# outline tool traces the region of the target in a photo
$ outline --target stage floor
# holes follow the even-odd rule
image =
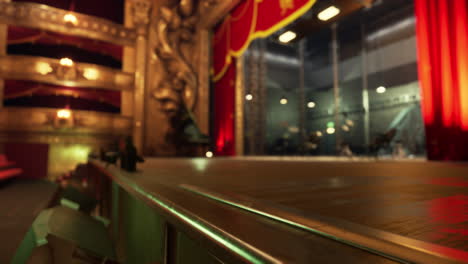
[[[175,186],[211,198],[220,202],[262,214],[263,213],[299,221],[309,219],[343,229],[342,234],[346,233],[346,228],[359,235],[379,237],[387,241],[405,244],[409,247],[418,247],[436,254],[448,256],[468,262],[468,164],[415,162],[321,162],[276,160],[222,159],[149,159],[143,167],[146,175],[152,175],[151,181],[170,186]],[[420,246],[419,242],[429,243]]]

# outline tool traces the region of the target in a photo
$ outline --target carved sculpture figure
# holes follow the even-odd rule
[[[166,75],[153,92],[153,97],[160,102],[160,109],[169,115],[172,115],[185,105],[186,109],[190,111],[194,108],[196,100],[198,84],[197,76],[195,72],[182,51],[181,46],[185,44],[190,44],[194,42],[195,28],[199,13],[195,11],[198,1],[194,0],[179,0],[178,4],[173,7],[167,7],[165,6],[160,9],[160,19],[156,25],[157,39],[155,50],[155,54],[160,60],[166,72]]]

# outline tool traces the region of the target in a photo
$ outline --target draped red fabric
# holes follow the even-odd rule
[[[73,46],[85,50],[110,56],[117,60],[122,61],[123,47],[121,46],[101,41],[78,37],[65,35],[52,32],[43,31],[35,29],[12,26],[8,26],[8,45],[16,44],[31,43],[36,43],[48,45],[59,45],[63,44]]]
[[[231,12],[216,29],[213,39],[213,62],[212,73],[215,84],[214,107],[215,113],[214,122],[215,144],[215,154],[220,155],[235,155],[234,116],[235,116],[235,89],[236,71],[235,62],[236,58],[242,55],[252,41],[257,38],[265,38],[295,20],[309,10],[317,0],[242,0]]]
[[[235,107],[235,86],[236,72],[235,61],[228,68],[224,76],[219,81],[215,83],[214,99],[216,103],[214,105],[214,130],[215,148],[214,153],[218,156],[230,156],[235,155],[235,135],[234,137],[235,125],[234,113]]]
[[[214,61],[212,70],[215,82],[223,76],[235,57],[239,57],[247,49],[249,45],[254,39],[267,37],[278,30],[294,21],[310,9],[317,0],[243,0],[232,10],[231,14],[227,16],[215,31],[213,42]]]
[[[418,61],[419,75],[422,92],[422,107],[426,130],[428,158],[432,160],[468,160],[468,35],[468,12],[466,0],[436,0],[432,1],[422,0],[415,0],[415,9],[417,20]]]

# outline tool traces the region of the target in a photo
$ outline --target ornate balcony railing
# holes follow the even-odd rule
[[[72,62],[72,65],[62,65],[60,60],[42,57],[28,56],[10,56],[0,56],[0,78],[18,80],[25,80],[49,83],[51,84],[78,87],[97,88],[113,90],[134,90],[134,74],[124,72],[105,67],[92,64]]]
[[[40,4],[33,3],[13,2],[10,3],[0,2],[0,23],[11,25],[33,28],[65,34],[99,40],[125,46],[134,46],[137,35],[136,30],[127,28],[122,25],[104,19],[60,9]]]
[[[40,108],[27,108],[5,107],[0,112],[0,141],[13,141],[43,143],[89,143],[93,144],[111,140],[115,138],[115,136],[130,135],[132,130],[132,118],[127,117],[116,114],[100,113],[98,112],[73,110],[70,117],[65,120],[60,120],[57,115],[58,109]]]

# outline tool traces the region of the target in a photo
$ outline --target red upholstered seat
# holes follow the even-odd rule
[[[19,168],[14,168],[15,163],[13,162],[8,161],[6,155],[2,154],[0,154],[0,181],[15,177],[19,175],[23,172],[23,170]]]

